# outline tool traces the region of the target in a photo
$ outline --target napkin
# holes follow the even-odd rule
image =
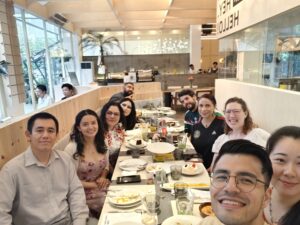
[[[138,224],[143,225],[143,224],[141,221],[141,214],[139,213],[131,212],[127,213],[125,212],[123,213],[106,213],[102,222],[101,225],[127,225],[131,224],[138,225]]]
[[[128,176],[137,175],[137,171],[122,171],[121,174],[121,176]]]
[[[211,202],[211,198],[210,193],[209,191],[205,191],[192,189],[190,190],[194,196],[194,203],[198,203]]]

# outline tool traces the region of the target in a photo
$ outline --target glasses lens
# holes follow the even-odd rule
[[[257,181],[257,179],[253,177],[249,176],[237,176],[236,179],[236,183],[238,188],[243,192],[250,192],[255,188]]]
[[[232,176],[233,177],[235,177],[236,187],[242,192],[250,192],[255,188],[257,181],[257,180],[255,177],[240,175],[236,176]],[[228,175],[224,174],[217,174],[212,176],[212,185],[216,188],[224,188],[227,184],[231,176]]]

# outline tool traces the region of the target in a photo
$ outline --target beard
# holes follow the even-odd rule
[[[134,93],[131,91],[124,91],[124,97],[126,97],[132,95]]]
[[[196,106],[196,103],[192,103],[188,104],[186,108],[191,111],[195,111],[194,110]]]

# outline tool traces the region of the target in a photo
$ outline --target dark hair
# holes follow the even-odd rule
[[[134,86],[134,83],[132,82],[125,82],[124,85],[125,86],[128,84],[130,84]]]
[[[266,148],[266,152],[270,155],[277,144],[282,138],[286,137],[290,137],[296,139],[300,139],[300,127],[292,126],[286,126],[276,130],[275,132],[271,134],[270,138],[268,139]],[[283,215],[278,224],[281,225],[300,224],[300,213],[299,215],[300,207],[300,201],[299,201],[293,205],[286,213],[287,214]]]
[[[79,130],[78,128],[83,117],[87,115],[91,115],[95,117],[97,121],[98,125],[98,131],[95,137],[94,143],[96,148],[97,152],[102,154],[106,153],[107,150],[104,139],[104,135],[100,128],[100,121],[97,114],[92,110],[88,109],[87,109],[80,111],[77,115],[75,119],[75,124],[73,125],[73,129],[69,138],[77,143],[77,147],[76,151],[73,155],[74,160],[75,159],[79,156],[85,156],[83,155],[84,149],[84,138],[82,134]]]
[[[131,109],[131,113],[126,117],[125,118],[125,130],[131,130],[135,127],[136,121],[136,112],[135,103],[131,100],[133,99],[127,98],[123,98],[122,100],[121,98],[120,104],[121,106],[121,103],[126,102],[127,102],[127,101],[131,103],[132,108]]]
[[[185,95],[190,95],[188,96],[194,97],[195,96],[195,92],[191,89],[184,89],[178,93],[178,96],[179,98]]]
[[[74,90],[74,86],[68,83],[64,83],[61,87],[62,88],[66,87],[67,88],[70,90]]]
[[[225,109],[223,110],[226,110],[226,108],[229,103],[233,103],[235,102],[241,105],[242,109],[247,115],[244,121],[243,129],[242,130],[244,134],[246,134],[251,130],[253,129],[254,125],[252,118],[250,115],[250,112],[246,103],[243,99],[237,97],[233,97],[233,98],[228,99],[225,104]],[[225,123],[224,132],[226,134],[233,130]]]
[[[218,65],[218,62],[214,61],[213,64]]]
[[[201,100],[199,99],[205,98],[209,100],[213,103],[214,106],[216,106],[217,102],[216,104],[216,100],[215,97],[211,94],[204,94],[200,96],[198,100],[199,101]]]
[[[261,171],[264,176],[265,180],[265,188],[269,187],[270,182],[273,174],[272,164],[270,159],[267,153],[263,147],[261,146],[244,139],[237,139],[235,140],[231,140],[225,143],[221,148],[216,158],[213,168],[213,171],[222,156],[227,154],[234,155],[239,154],[252,156],[256,158],[260,161],[262,167],[262,171]]]
[[[35,87],[38,89],[39,89],[44,92],[47,92],[47,87],[45,85],[41,84],[40,84]]]
[[[60,132],[59,131],[59,124],[57,118],[51,114],[46,112],[39,112],[41,113],[37,113],[30,117],[28,121],[27,122],[27,132],[28,130],[31,135],[32,131],[32,130],[34,123],[37,119],[41,119],[45,120],[50,119],[54,121],[56,128],[56,133]]]
[[[103,106],[100,115],[100,121],[102,121],[101,126],[101,128],[104,134],[105,133],[108,131],[108,125],[106,121],[106,113],[111,106],[116,106],[119,110],[120,114],[120,118],[119,123],[121,123],[124,127],[125,125],[125,118],[123,110],[119,103],[120,102],[113,101],[109,101]]]

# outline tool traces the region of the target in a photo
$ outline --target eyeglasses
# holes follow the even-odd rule
[[[106,115],[113,116],[117,117],[121,115],[120,114],[116,112],[107,111],[106,114]]]
[[[247,175],[241,175],[231,176],[227,174],[214,174],[211,181],[212,185],[213,186],[218,189],[222,189],[223,188],[228,184],[230,177],[234,177],[236,186],[240,191],[245,193],[250,192],[256,188],[257,182],[261,183],[265,185],[267,184],[253,176]]]
[[[242,110],[240,109],[234,109],[230,110],[226,110],[224,113],[228,115],[230,115],[232,113],[235,115],[239,114]]]

